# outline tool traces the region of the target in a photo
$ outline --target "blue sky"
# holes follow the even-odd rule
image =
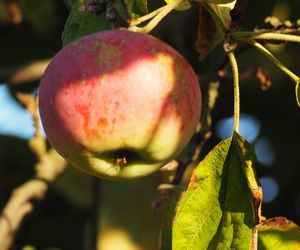
[[[34,133],[33,121],[30,114],[12,97],[6,84],[0,84],[0,134],[14,136],[25,139],[28,139],[32,137]]]

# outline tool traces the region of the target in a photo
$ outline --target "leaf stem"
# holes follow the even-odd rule
[[[158,14],[165,6],[162,7],[157,9],[153,11],[152,12],[138,18],[132,20],[130,24],[132,26],[134,26],[146,21],[152,18]]]
[[[239,131],[240,110],[240,99],[239,80],[239,76],[238,67],[235,55],[233,50],[232,50],[228,52],[227,53],[232,70],[233,75],[234,93],[234,131],[237,132]]]
[[[284,64],[279,61],[273,54],[262,45],[256,41],[254,40],[248,39],[244,39],[242,40],[252,45],[256,48],[266,56],[280,69],[285,73],[296,83],[300,82],[299,81],[299,76],[298,76],[287,68]]]
[[[232,37],[236,40],[252,39],[253,40],[269,40],[276,41],[289,42],[300,43],[300,36],[288,34],[275,33],[269,32],[234,32],[233,34],[232,32]]]
[[[159,12],[157,13],[153,13],[155,14],[151,21],[146,25],[144,27],[140,28],[133,26],[128,29],[131,30],[137,31],[143,33],[147,33],[151,32],[164,17],[170,12],[177,7],[180,3],[184,1],[185,0],[174,0],[170,3],[169,3],[162,7],[157,10]],[[152,17],[148,18],[146,16],[146,20],[151,18]],[[142,16],[141,18],[143,18]]]

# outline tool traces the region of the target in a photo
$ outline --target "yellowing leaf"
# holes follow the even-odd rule
[[[276,217],[266,221],[259,226],[258,250],[293,250],[300,249],[300,227],[295,224],[287,219],[283,217]]]

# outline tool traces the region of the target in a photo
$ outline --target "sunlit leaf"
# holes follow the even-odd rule
[[[300,227],[295,224],[284,217],[276,217],[271,219],[270,219],[263,223],[259,227],[258,250],[273,250],[275,249],[286,250],[300,249]]]
[[[223,141],[213,149],[197,167],[194,171],[188,189],[180,202],[176,212],[173,227],[173,250],[187,249],[191,250],[212,249],[230,249],[249,250],[252,244],[253,234],[255,231],[255,225],[259,223],[260,212],[259,210],[262,196],[260,187],[257,182],[253,167],[253,163],[255,156],[250,144],[246,142],[244,138],[235,133],[233,137]]]
[[[62,38],[64,46],[74,40],[89,34],[100,31],[111,28],[109,22],[105,19],[104,15],[96,16],[95,14],[87,12],[82,5],[79,0],[68,1],[72,4],[70,13],[65,25],[65,28],[62,34]]]

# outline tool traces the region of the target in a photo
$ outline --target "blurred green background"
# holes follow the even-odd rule
[[[267,217],[284,216],[300,225],[300,187],[299,134],[300,115],[294,95],[294,83],[268,61],[265,57],[254,50],[249,50],[237,58],[242,72],[260,63],[267,70],[272,81],[272,87],[264,92],[256,79],[241,82],[241,132],[254,146],[258,157],[257,170],[264,190],[263,215]],[[37,205],[34,213],[27,217],[18,235],[13,249],[21,249],[26,245],[32,245],[38,249],[57,248],[67,250],[87,249],[90,226],[92,219],[92,186],[95,180],[73,168],[68,168],[66,172],[52,185],[45,200]],[[162,178],[162,174],[158,173],[143,179],[130,182],[121,182],[99,181],[100,191],[99,200],[100,206],[99,217],[101,249],[107,250],[112,249],[157,249],[160,223],[162,213],[151,212],[151,205],[156,196],[156,189]],[[0,76],[1,69],[41,59],[50,58],[62,47],[61,36],[68,13],[67,9],[62,0],[17,0],[1,0],[0,5]],[[33,135],[33,123],[23,107],[17,103],[13,96],[16,91],[31,92],[38,88],[38,80],[18,85],[0,83],[0,210],[4,207],[13,189],[34,176],[35,157],[28,147],[27,141]],[[200,59],[195,50],[198,20],[198,11],[196,7],[184,12],[173,12],[151,33],[172,45],[189,60],[197,73],[201,75],[213,68],[223,57],[222,48],[217,48],[208,58]],[[250,30],[264,22],[265,17],[275,15],[283,21],[288,19],[295,22],[300,17],[299,0],[282,1],[264,1],[252,0],[249,4],[243,29]],[[229,136],[232,128],[233,98],[232,84],[225,82],[220,86],[219,95],[213,114],[213,135],[206,144],[202,154],[203,156],[222,139]],[[300,45],[290,44],[288,45],[274,45],[269,47],[278,57],[296,73],[300,74]],[[15,19],[12,21],[7,8],[7,4],[14,4]],[[202,89],[204,96],[207,87],[204,83]]]

